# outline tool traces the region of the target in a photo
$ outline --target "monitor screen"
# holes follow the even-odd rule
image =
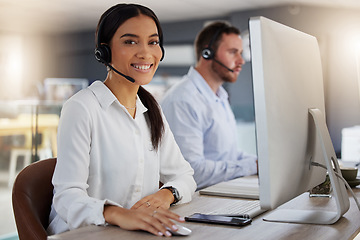
[[[260,200],[262,209],[273,209],[325,181],[327,169],[313,166],[313,162],[319,163],[325,166],[332,163],[327,163],[323,150],[324,142],[319,135],[315,126],[314,117],[309,113],[309,109],[316,109],[321,116],[325,116],[324,92],[321,61],[317,38],[263,17],[255,17],[250,19],[249,23],[254,101],[257,147],[259,167]]]
[[[62,102],[66,101],[69,98],[77,92],[82,89],[86,88],[88,85],[88,81],[87,79],[79,78],[46,78],[44,82],[44,94],[45,100],[50,100]]]

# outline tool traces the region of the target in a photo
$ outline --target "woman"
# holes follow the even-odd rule
[[[96,81],[87,88],[77,93],[64,104],[58,130],[58,159],[53,178],[54,196],[48,233],[53,234],[91,224],[102,225],[109,224],[130,230],[144,230],[159,236],[171,236],[166,227],[176,230],[176,225],[173,221],[185,221],[180,216],[168,210],[171,204],[189,202],[196,188],[191,167],[183,158],[166,121],[155,99],[141,86],[150,83],[163,56],[162,39],[162,31],[156,15],[148,8],[133,4],[118,4],[107,10],[100,18],[97,30],[97,48],[95,52],[96,58],[108,67],[108,73],[104,82]],[[164,185],[159,191],[159,181]]]

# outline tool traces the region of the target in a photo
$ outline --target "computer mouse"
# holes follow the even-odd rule
[[[177,231],[171,229],[167,227],[167,229],[171,234],[175,236],[175,235],[180,236],[186,236],[191,234],[193,232],[188,228],[180,225],[176,225],[178,229]]]

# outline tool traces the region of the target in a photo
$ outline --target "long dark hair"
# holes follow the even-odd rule
[[[157,27],[161,49],[164,56],[163,41],[163,33],[158,19],[154,12],[150,9],[144,6],[139,5],[135,4],[118,4],[108,9],[108,10],[103,13],[99,21],[95,35],[96,47],[100,44],[105,44],[109,45],[112,38],[119,27],[127,20],[134,17],[141,15],[145,15],[153,19]],[[149,125],[151,133],[151,138],[152,144],[154,149],[157,150],[161,142],[162,137],[164,130],[164,124],[161,113],[159,105],[153,96],[141,86],[140,86],[138,91],[138,95],[144,105],[148,110],[146,114],[147,121]],[[101,31],[99,32],[100,23],[101,25]],[[101,42],[98,42],[98,39],[101,39]]]

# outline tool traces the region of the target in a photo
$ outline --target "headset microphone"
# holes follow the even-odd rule
[[[109,64],[106,64],[106,66],[107,66],[114,71],[128,80],[133,83],[135,82],[135,79],[122,73],[114,68],[114,67]]]
[[[221,66],[228,70],[228,71],[233,72],[235,71],[229,68],[219,61],[217,59],[213,58],[213,60]]]
[[[111,52],[110,47],[104,44],[101,45],[95,49],[95,52],[94,52],[96,60],[100,62],[101,63],[103,63],[108,67],[131,82],[133,83],[136,81],[133,78],[122,73],[109,64],[109,57],[111,60]]]

